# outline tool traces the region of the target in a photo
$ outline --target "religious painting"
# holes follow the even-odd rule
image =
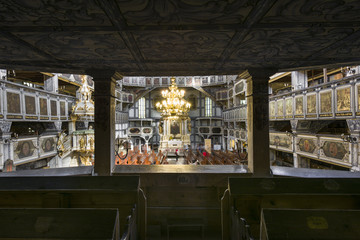
[[[200,133],[209,133],[210,132],[208,127],[200,127],[199,129]]]
[[[244,91],[244,83],[245,82],[241,81],[239,83],[235,85],[235,91],[236,93],[240,93],[240,92]]]
[[[307,114],[316,114],[316,105],[317,107],[316,98],[316,94],[310,94],[312,95],[307,95]]]
[[[316,144],[315,144],[313,139],[301,138],[300,137],[299,143],[298,143],[300,151],[311,153],[315,153],[314,152],[316,148]]]
[[[134,95],[130,94],[128,96],[128,102],[130,102],[130,104],[133,100],[133,96]]]
[[[47,153],[48,152],[52,152],[54,151],[56,146],[55,147],[55,142],[53,137],[49,137],[51,138],[47,138],[43,139],[41,146],[41,147],[43,151],[43,152]]]
[[[339,142],[335,142],[325,141],[322,148],[325,155],[325,156],[341,160],[343,159],[347,152],[347,151],[344,146],[344,144]]]
[[[31,140],[27,140],[25,141],[19,141],[15,150],[15,153],[19,159],[25,158],[29,157],[33,155],[34,151],[36,148]]]
[[[210,79],[210,83],[215,83],[215,76],[211,76]]]
[[[208,77],[201,77],[201,80],[202,84],[208,84]]]
[[[324,92],[320,93],[320,112],[323,113],[328,113],[332,112],[332,92],[330,91],[326,91],[328,92]]]
[[[200,78],[199,77],[195,77],[194,82],[195,85],[199,86],[200,84]]]
[[[278,100],[277,103],[277,116],[279,117],[283,117],[284,113],[284,107],[283,103],[284,105],[284,100]]]
[[[150,134],[152,132],[151,128],[144,128],[143,131],[143,133],[148,134]]]
[[[144,77],[140,77],[139,80],[139,85],[141,86],[145,86],[145,78]]]
[[[160,78],[154,78],[154,85],[160,85]]]
[[[29,96],[25,95],[25,100],[26,114],[35,115],[36,113],[35,101],[35,97],[31,96]]]
[[[281,147],[289,149],[292,148],[292,140],[291,136],[289,136],[284,134],[270,133],[269,139],[270,145]]]
[[[18,93],[8,92],[7,93],[7,112],[10,113],[21,113],[20,106],[20,95]]]
[[[293,99],[291,98],[287,98],[285,101],[286,111],[286,115],[288,116],[293,114]]]
[[[131,78],[132,82],[133,85],[137,85],[138,83],[138,78],[137,77],[133,77]]]
[[[351,101],[351,89],[350,87],[346,87],[348,88],[336,89],[337,99],[337,112],[348,112],[350,111]]]
[[[40,115],[48,115],[47,108],[47,99],[43,98],[39,98],[40,106]]]
[[[129,130],[131,134],[139,134],[140,133],[140,129],[138,128],[130,128],[130,130]]]
[[[50,102],[51,112],[51,116],[57,116],[57,102],[55,100],[51,100]]]
[[[162,78],[162,85],[168,85],[169,83],[169,82],[168,78]]]
[[[295,97],[295,115],[303,115],[304,112],[303,109],[304,111],[303,106],[303,96],[297,96],[299,97]]]
[[[128,101],[127,94],[123,94],[122,97],[124,102],[127,102]]]
[[[221,75],[219,76],[218,77],[218,82],[223,82],[224,81],[224,77]]]
[[[192,83],[192,77],[187,77],[186,80],[186,85],[191,85]]]
[[[147,77],[149,78],[146,78],[146,85],[151,85],[151,78]]]
[[[275,115],[275,101],[271,101],[269,104],[269,110],[270,116],[274,117]]]
[[[60,114],[61,116],[65,116],[66,115],[65,106],[65,102],[62,102],[61,100],[60,105]]]
[[[123,80],[124,85],[125,84],[129,84],[129,77],[124,77]]]
[[[184,85],[185,83],[185,78],[184,77],[180,77],[178,80],[178,85]]]
[[[170,131],[170,133],[174,135],[180,134],[180,123],[178,121],[174,120],[171,122]]]
[[[358,85],[357,88],[357,97],[358,109],[356,110],[360,111],[360,85]]]

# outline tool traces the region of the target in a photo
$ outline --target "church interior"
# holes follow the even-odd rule
[[[0,5],[0,153],[0,239],[211,239],[360,239],[359,221],[360,180],[360,37],[359,2],[351,0],[298,1],[282,0],[187,1],[183,0],[159,1],[152,0],[28,1],[3,1]]]

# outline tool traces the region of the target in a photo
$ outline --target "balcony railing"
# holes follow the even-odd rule
[[[202,86],[221,85],[227,83],[228,81],[235,80],[237,76],[235,75],[214,75],[212,76],[194,76],[176,77],[176,84],[181,87],[198,87]],[[151,87],[168,86],[172,85],[171,84],[171,76],[159,77],[146,77],[140,76],[138,77],[124,77],[122,80],[123,85],[126,86]]]
[[[290,134],[282,133],[270,133],[270,148],[276,150],[288,152],[292,153],[294,151],[299,155],[318,160],[327,162],[345,167],[352,167],[351,158],[351,154],[355,154],[354,151],[351,151],[351,146],[349,142],[345,142],[341,136],[318,135],[312,134],[301,134],[294,136]]]
[[[72,107],[77,99],[71,96],[53,93],[50,93],[46,91],[6,81],[0,80],[1,87],[0,90],[0,119],[12,121],[60,121],[65,121],[70,120],[70,115]]]
[[[298,119],[339,119],[354,118],[360,115],[359,95],[360,91],[360,75],[356,75],[344,78],[340,80],[327,83],[312,87],[299,90],[276,96],[270,97],[269,102],[269,116],[271,120]]]

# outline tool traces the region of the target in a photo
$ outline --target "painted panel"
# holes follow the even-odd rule
[[[55,100],[51,100],[50,102],[51,112],[51,116],[57,116],[57,102]]]
[[[61,101],[60,104],[60,114],[61,116],[65,116],[66,115],[65,106],[65,102]]]
[[[350,112],[351,110],[351,88],[349,87],[345,87],[347,88],[337,89],[336,88],[337,104],[337,112]]]
[[[270,117],[275,117],[275,101],[271,101],[269,104],[269,109]]]
[[[192,85],[192,77],[187,77],[186,80],[186,85]]]
[[[316,157],[317,159],[318,155],[318,139],[319,138],[310,136],[304,135],[298,135],[296,138],[296,152],[306,156]]]
[[[322,138],[320,138],[320,143],[321,147],[320,154],[320,158],[325,159],[341,161],[342,162],[349,163],[349,143],[345,142],[342,141],[342,139]]]
[[[304,113],[303,105],[304,100],[303,96],[299,96],[295,97],[295,115],[303,115]]]
[[[37,143],[37,139],[27,139],[25,140],[20,140],[16,142],[14,142],[14,156],[15,164],[25,161],[36,159],[38,158]]]
[[[286,115],[288,116],[292,116],[293,112],[293,98],[288,98],[285,100],[286,110]]]
[[[20,95],[18,93],[8,92],[7,93],[7,112],[10,113],[15,113],[19,114],[21,113],[20,106]]]
[[[306,110],[308,115],[315,115],[316,118],[316,106],[317,108],[316,94],[310,94],[308,95],[307,96],[307,110]]]
[[[143,128],[143,133],[146,134],[150,134],[152,131],[152,129],[150,128]]]
[[[37,114],[36,113],[35,98],[36,97],[30,96],[29,96],[25,95],[25,100],[26,114],[33,115]]]
[[[132,134],[140,134],[140,129],[138,128],[130,128],[129,132]]]
[[[180,134],[180,125],[179,121],[174,120],[171,122],[170,129],[170,133],[174,135]]]
[[[270,145],[271,146],[274,148],[284,149],[292,151],[292,136],[289,136],[285,134],[274,133],[270,133],[269,135],[269,139]]]
[[[57,137],[55,136],[47,136],[45,137],[40,137],[39,141],[40,147],[39,151],[41,157],[45,156],[54,155],[57,153],[56,142],[57,144]]]
[[[331,91],[327,91],[325,92],[321,92],[320,95],[320,113],[331,113],[332,111],[332,93]]]
[[[281,118],[282,116],[283,118],[284,112],[284,107],[283,109],[284,100],[278,100],[277,103],[277,116]]]
[[[240,93],[244,91],[245,85],[244,81],[241,81],[235,85],[235,92],[236,94]]]
[[[47,106],[47,99],[43,98],[39,98],[40,106],[40,115],[48,115]]]

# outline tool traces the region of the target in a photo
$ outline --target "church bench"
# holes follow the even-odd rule
[[[360,183],[359,179],[351,178],[229,178],[228,183],[228,189],[226,190],[222,199],[222,217],[223,239],[228,239],[231,232],[231,218],[235,211],[238,211],[240,217],[246,220],[250,227],[250,231],[257,239],[259,233],[261,214],[261,209],[266,208],[280,208],[303,209],[359,209],[360,195]]]
[[[340,239],[344,240],[349,239],[359,239],[360,233],[360,210],[343,210],[295,209],[263,209],[261,215],[260,240],[285,239],[291,239],[295,240],[310,239]]]
[[[139,188],[139,176],[69,176],[67,177],[0,177],[0,208],[115,208],[119,210],[120,234],[122,235],[125,230],[125,226],[127,223],[127,217],[132,213],[132,209],[136,206],[138,214],[142,217],[137,219],[144,219],[146,209],[144,206],[145,202],[141,191]],[[145,229],[145,222],[142,220],[141,226],[138,226],[139,232],[143,232],[139,235],[144,235]]]
[[[44,208],[17,209],[0,209],[0,239],[111,239],[116,240],[120,239],[119,218],[117,209],[95,209],[53,208],[48,209]]]

